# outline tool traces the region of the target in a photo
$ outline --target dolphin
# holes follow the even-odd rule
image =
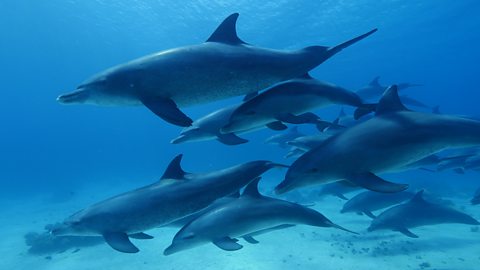
[[[283,123],[300,124],[310,123],[317,124],[318,129],[322,131],[331,124],[326,122],[320,121],[319,117],[311,113],[310,110],[337,104],[342,104],[357,107],[356,118],[375,109],[374,104],[364,104],[360,97],[355,93],[341,87],[314,79],[306,73],[303,77],[289,80],[276,84],[266,89],[263,92],[242,104],[232,113],[228,124],[221,128],[221,132],[226,133],[239,132],[252,129],[252,127],[265,126],[275,130],[281,130],[286,128]]]
[[[72,235],[103,236],[104,241],[117,251],[128,253],[135,253],[140,250],[130,242],[129,238],[149,239],[153,238],[143,232],[172,222],[202,209],[206,207],[217,199],[233,193],[266,171],[274,167],[284,166],[267,161],[254,161],[241,164],[220,170],[206,173],[187,173],[179,166],[183,155],[179,155],[172,160],[159,182],[109,198],[86,208],[70,216],[64,222],[50,229],[53,235]]]
[[[365,191],[357,194],[345,203],[340,213],[354,212],[367,215],[368,217],[375,218],[375,215],[371,212],[378,210],[398,204],[410,199],[415,194],[410,192],[406,191],[395,193],[382,193],[369,191]]]
[[[266,197],[260,194],[257,188],[259,177],[248,185],[240,198],[204,214],[187,224],[181,229],[177,233],[174,237],[170,246],[165,249],[164,255],[169,255],[204,244],[211,243],[224,250],[231,251],[241,249],[243,246],[238,243],[236,237],[242,237],[248,242],[254,243],[258,242],[251,236],[257,234],[262,231],[287,225],[302,224],[319,227],[331,227],[351,232],[335,224],[318,212],[314,210],[298,204],[282,200]]]
[[[128,105],[144,105],[162,119],[172,124],[180,126],[190,126],[193,121],[178,108],[205,103],[254,92],[265,88],[275,83],[300,76],[319,65],[343,49],[374,33],[376,29],[334,47],[312,46],[293,51],[282,51],[257,47],[246,43],[237,36],[236,29],[236,23],[239,13],[234,13],[225,19],[204,43],[161,51],[108,69],[95,75],[78,86],[76,90],[67,94],[60,95],[57,99],[61,104],[83,103],[101,105],[121,106]]]
[[[235,104],[215,111],[204,116],[194,121],[191,126],[183,128],[179,136],[170,141],[173,144],[177,144],[189,142],[207,141],[215,139],[226,145],[236,145],[245,143],[249,140],[240,137],[234,133],[230,133],[224,134],[219,131],[228,121],[231,114],[239,105]]]
[[[343,194],[357,191],[361,189],[362,188],[347,181],[336,181],[338,182],[334,182],[323,185],[320,192],[319,191],[319,196],[332,195],[337,197],[343,200],[350,200]]]
[[[471,203],[472,205],[476,205],[480,204],[480,188],[478,188],[474,194],[473,198],[471,199]]]
[[[377,76],[367,85],[357,90],[356,93],[361,97],[366,100],[377,100],[385,91],[388,87],[388,86],[381,85],[379,82],[380,76]],[[403,83],[399,83],[398,85],[397,83],[398,91],[400,91],[408,88],[422,86],[421,84]],[[408,101],[408,98],[405,99]]]
[[[284,179],[276,188],[276,193],[281,194],[298,187],[331,182],[341,180],[346,180],[363,187],[374,191],[391,193],[404,190],[409,186],[402,184],[396,184],[384,180],[375,174],[398,170],[406,165],[448,148],[471,146],[480,144],[480,121],[453,116],[410,111],[399,100],[397,86],[390,86],[385,93],[377,106],[375,117],[351,127],[329,138],[322,144],[299,157],[289,168]]]
[[[468,154],[466,155],[453,156],[447,157],[443,157],[439,163],[437,165],[437,171],[444,171],[450,169],[451,169],[458,173],[463,174],[464,172],[464,168],[466,165],[468,160],[476,155],[474,154]]]
[[[289,145],[300,149],[304,151],[308,151],[320,145],[327,139],[332,136],[327,133],[320,133],[320,134],[304,136],[296,138],[295,139],[288,142],[286,143]]]
[[[409,202],[389,208],[380,214],[379,216],[372,220],[370,227],[368,229],[369,232],[379,230],[390,230],[397,231],[409,237],[418,238],[416,234],[412,233],[409,229],[422,226],[431,225],[450,223],[456,223],[474,225],[480,225],[480,223],[472,217],[466,214],[449,207],[431,203],[424,200],[422,196],[424,191],[419,191]]]
[[[288,146],[288,142],[293,140],[299,137],[305,136],[306,135],[298,131],[298,126],[292,126],[288,131],[288,132],[283,133],[274,135],[266,139],[265,142],[267,144],[272,144],[277,145],[282,148],[286,148]]]

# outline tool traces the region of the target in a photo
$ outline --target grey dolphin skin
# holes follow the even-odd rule
[[[431,203],[424,200],[422,196],[424,191],[419,191],[409,202],[387,209],[372,221],[368,231],[385,230],[390,230],[397,231],[409,237],[418,238],[416,234],[412,233],[409,229],[422,226],[431,225],[450,223],[456,223],[472,225],[480,225],[480,223],[472,217],[466,214],[449,207]]]
[[[460,117],[410,111],[404,107],[399,100],[397,86],[390,86],[385,93],[377,106],[375,117],[349,128],[329,138],[321,145],[309,151],[296,160],[289,168],[283,181],[276,188],[276,193],[281,194],[299,187],[326,183],[341,180],[346,180],[370,190],[381,192],[398,192],[406,189],[407,185],[391,183],[380,178],[376,174],[393,171],[447,148],[471,146],[480,144],[480,121]]]
[[[371,104],[364,104],[360,97],[354,93],[338,86],[320,81],[312,78],[307,74],[303,77],[281,82],[270,87],[258,95],[240,105],[232,114],[228,124],[221,129],[221,133],[234,133],[252,129],[252,127],[265,126],[275,130],[281,130],[287,127],[282,123],[301,124],[309,123],[316,124],[321,131],[331,124],[322,121],[315,115],[310,112],[313,109],[339,104],[350,105],[361,109],[357,115],[361,115],[373,111],[375,106]]]
[[[248,185],[240,198],[204,214],[184,226],[175,236],[170,246],[164,251],[164,255],[169,255],[204,244],[211,243],[224,250],[231,251],[241,249],[243,246],[238,243],[236,237],[243,237],[247,242],[254,243],[258,242],[251,236],[290,225],[298,224],[302,224],[319,227],[331,227],[351,232],[335,224],[318,212],[314,210],[301,205],[282,200],[266,197],[260,194],[257,188],[259,177]]]
[[[480,204],[480,188],[478,188],[474,194],[473,198],[471,199],[471,203],[472,205],[476,205]]]
[[[170,141],[173,144],[177,144],[189,142],[193,142],[213,140],[215,139],[224,144],[229,145],[236,145],[248,142],[248,140],[239,137],[234,133],[223,134],[219,132],[221,128],[228,123],[231,113],[240,105],[233,105],[215,111],[204,116],[193,122],[191,126],[183,128],[179,136]]]
[[[414,194],[410,192],[406,191],[399,192],[395,193],[382,193],[369,191],[365,191],[357,194],[345,203],[340,213],[354,212],[358,213],[362,213],[368,216],[368,217],[375,218],[375,215],[371,212],[392,206],[403,202],[412,198]]]
[[[298,126],[292,126],[287,132],[279,134],[276,134],[266,139],[265,142],[267,144],[272,144],[277,145],[282,148],[286,148],[288,146],[288,142],[293,140],[299,137],[305,136],[306,135],[298,131]]]
[[[358,191],[362,188],[347,181],[338,181],[336,182],[329,183],[321,186],[321,191],[319,192],[319,196],[332,195],[337,197],[343,200],[348,200],[348,198],[344,196],[347,193]]]
[[[144,105],[159,117],[172,124],[180,126],[190,126],[193,121],[178,108],[209,102],[258,91],[278,82],[298,77],[319,65],[343,49],[366,37],[376,31],[376,29],[334,47],[312,46],[294,51],[284,51],[268,49],[253,46],[244,42],[236,34],[236,23],[239,13],[234,13],[226,18],[203,44],[181,47],[163,51],[134,60],[124,64],[113,67],[95,75],[83,83],[73,92],[59,96],[57,100],[62,104],[81,103],[116,106],[133,105]]]
[[[104,200],[74,214],[58,225],[51,229],[53,235],[101,235],[111,247],[121,252],[132,253],[139,252],[138,248],[131,243],[129,238],[151,239],[152,237],[142,232],[164,225],[191,214],[206,207],[217,199],[233,193],[269,169],[283,166],[267,161],[252,161],[220,170],[206,173],[185,173],[180,165],[182,154],[172,160],[161,179],[156,183]]]
[[[379,82],[380,76],[377,76],[367,85],[363,87],[356,91],[357,94],[364,99],[368,101],[374,100],[374,101],[383,94],[388,87],[388,86],[381,85]],[[399,83],[398,85],[397,83],[398,91],[401,91],[408,88],[422,86],[421,84],[403,83]],[[406,97],[407,102],[410,101]]]

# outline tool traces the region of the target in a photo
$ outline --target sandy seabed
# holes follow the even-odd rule
[[[160,228],[149,231],[155,238],[151,240],[131,240],[140,248],[141,252],[134,254],[125,254],[117,252],[104,244],[48,255],[33,255],[28,253],[28,247],[23,237],[26,233],[32,231],[41,232],[44,225],[58,221],[91,203],[92,198],[83,201],[79,198],[63,203],[48,203],[38,197],[29,201],[4,201],[0,218],[2,232],[0,269],[35,270],[47,269],[51,270],[124,269],[160,269],[164,270],[199,269],[320,269],[324,270],[403,269],[445,269],[472,270],[479,269],[480,261],[480,233],[475,226],[456,224],[449,224],[416,228],[411,230],[421,237],[414,240],[396,232],[385,231],[366,233],[370,221],[368,217],[352,213],[344,214],[338,213],[344,201],[334,197],[327,197],[315,203],[314,208],[338,224],[361,234],[355,235],[331,228],[320,228],[305,226],[298,226],[258,236],[259,244],[250,244],[240,240],[244,248],[234,252],[223,251],[212,244],[207,245],[168,256],[163,256],[163,251],[170,243],[177,229],[169,228]],[[453,200],[456,205],[463,206],[462,210],[479,219],[480,215],[479,206],[468,205],[468,198],[446,198]]]

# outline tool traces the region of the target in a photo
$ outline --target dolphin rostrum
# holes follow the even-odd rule
[[[164,225],[191,214],[206,207],[217,199],[233,193],[272,167],[283,166],[267,161],[254,161],[241,164],[220,170],[206,173],[185,173],[180,165],[182,155],[179,155],[172,160],[159,182],[112,197],[88,207],[74,214],[58,225],[51,229],[53,235],[101,235],[111,247],[121,252],[132,253],[139,252],[138,248],[131,243],[129,238],[148,239],[152,237],[142,232]]]
[[[449,207],[428,202],[423,199],[423,190],[417,193],[409,202],[395,206],[384,211],[379,216],[372,220],[371,224],[367,231],[386,230],[384,229],[397,231],[409,237],[418,238],[416,234],[413,233],[408,229],[422,226],[449,223],[456,223],[474,225],[480,225],[480,223],[472,217],[466,214]]]
[[[321,145],[309,151],[296,160],[289,168],[283,181],[276,188],[276,192],[280,194],[299,187],[342,180],[346,180],[370,190],[381,192],[398,192],[406,189],[408,185],[396,184],[381,179],[377,174],[396,170],[442,150],[453,147],[462,147],[480,144],[480,121],[460,117],[410,111],[403,106],[399,99],[396,85],[388,88],[377,106],[375,117],[346,129],[328,139]]]
[[[226,133],[239,132],[252,129],[253,127],[266,126],[277,131],[287,127],[282,123],[301,124],[309,123],[314,124],[322,131],[331,124],[326,122],[320,121],[319,117],[309,111],[311,110],[337,104],[343,104],[360,108],[356,114],[357,118],[362,115],[374,110],[375,105],[369,104],[364,104],[360,97],[353,92],[338,86],[320,81],[313,78],[306,74],[303,77],[281,82],[270,87],[258,95],[243,103],[232,113],[228,124],[221,129],[221,133]]]
[[[97,74],[83,83],[73,92],[59,96],[57,100],[62,104],[81,103],[118,106],[127,105],[143,105],[164,120],[175,125],[184,126],[190,126],[193,121],[178,108],[218,100],[254,92],[265,88],[275,83],[300,76],[322,63],[343,49],[372,34],[376,29],[334,47],[312,46],[294,51],[282,51],[256,47],[246,43],[237,36],[236,30],[237,12],[226,18],[206,41],[201,44],[176,48],[163,51],[134,60],[124,64],[113,67]]]
[[[208,243],[212,243],[223,250],[232,251],[240,249],[244,247],[238,243],[236,237],[243,237],[247,242],[254,243],[258,242],[252,236],[264,232],[284,227],[286,225],[302,224],[319,227],[332,227],[351,232],[335,224],[318,212],[314,210],[298,204],[282,200],[266,197],[260,194],[257,188],[259,177],[248,185],[241,197],[229,203],[221,205],[220,207],[204,214],[188,223],[175,235],[171,245],[163,252],[166,256],[184,250]]]

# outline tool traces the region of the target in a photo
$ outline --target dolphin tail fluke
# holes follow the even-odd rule
[[[359,233],[352,231],[343,227],[332,222],[330,222],[329,226],[334,228],[338,229],[354,234],[358,235]]]
[[[379,177],[372,173],[363,173],[361,174],[357,174],[349,176],[346,180],[365,188],[374,191],[384,193],[394,193],[403,191],[408,188],[408,184],[400,184],[389,182]]]
[[[328,49],[329,55],[330,53],[329,58],[342,50],[367,37],[374,33],[379,29],[376,28],[368,32],[350,40],[338,45]]]
[[[354,112],[354,119],[357,120],[366,115],[370,113],[375,112],[377,105],[376,103],[372,103],[370,104],[363,104],[357,108]]]

